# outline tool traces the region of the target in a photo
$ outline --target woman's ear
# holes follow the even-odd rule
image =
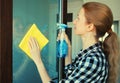
[[[87,30],[87,31],[91,31],[95,30],[95,28],[94,24],[90,23],[89,25],[88,23]]]

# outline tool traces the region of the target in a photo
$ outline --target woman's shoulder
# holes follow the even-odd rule
[[[89,59],[102,63],[101,62],[105,61],[104,62],[104,63],[107,62],[106,57],[102,50],[100,49],[96,50],[91,51],[89,54],[86,54],[88,55],[84,58]]]

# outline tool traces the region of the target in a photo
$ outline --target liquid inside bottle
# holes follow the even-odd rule
[[[57,55],[58,57],[62,57],[65,58],[67,56],[68,52],[68,46],[65,40],[64,33],[65,35],[65,29],[63,28],[62,27],[59,31],[60,35],[60,39],[61,40],[57,41]]]

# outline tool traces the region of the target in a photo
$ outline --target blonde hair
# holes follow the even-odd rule
[[[108,79],[108,83],[115,83],[117,82],[118,74],[118,66],[119,66],[118,62],[119,54],[119,50],[118,39],[116,33],[113,32],[111,28],[111,27],[113,23],[113,15],[111,10],[107,5],[97,2],[89,2],[84,4],[82,5],[84,6],[82,6],[85,12],[85,16],[87,21],[87,23],[93,23],[96,28],[96,38],[98,38],[99,40],[99,38],[104,36],[106,32],[109,34],[105,39],[103,43],[104,52],[107,57],[109,65],[109,68],[108,73],[109,71]]]

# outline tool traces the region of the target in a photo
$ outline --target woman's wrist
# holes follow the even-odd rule
[[[72,47],[71,44],[68,44],[68,48],[71,48]]]
[[[41,58],[38,58],[38,59],[34,61],[36,65],[38,65],[42,63],[42,62]]]

